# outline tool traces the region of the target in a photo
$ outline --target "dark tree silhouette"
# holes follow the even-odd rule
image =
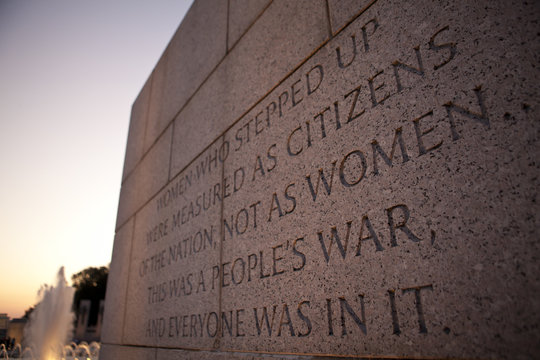
[[[91,300],[91,305],[89,319],[89,325],[91,326],[96,324],[99,310],[99,301],[105,298],[106,285],[109,269],[103,266],[101,267],[89,267],[71,276],[72,285],[75,289],[73,304],[73,309],[76,314],[78,314],[81,300]]]
[[[30,316],[30,314],[35,310],[35,306],[36,305],[32,306],[26,310],[25,309],[25,314],[23,315],[23,319],[25,319],[29,320]]]

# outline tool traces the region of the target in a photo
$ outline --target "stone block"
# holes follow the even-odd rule
[[[531,155],[538,152],[533,135],[520,139],[530,126],[529,107],[532,93],[538,93],[538,85],[526,78],[511,84],[520,73],[533,74],[533,62],[520,39],[533,46],[533,37],[526,29],[509,37],[505,30],[513,20],[526,16],[513,6],[485,9],[479,5],[466,5],[462,16],[447,27],[444,10],[438,16],[427,6],[420,12],[416,3],[400,3],[401,13],[394,13],[394,4],[381,2],[374,5],[267,96],[224,135],[233,150],[226,163],[224,178],[242,178],[242,187],[224,202],[224,225],[222,310],[231,320],[221,341],[222,349],[342,355],[449,357],[513,356],[517,350],[530,355],[532,332],[523,338],[521,331],[534,328],[529,300],[519,303],[506,296],[510,293],[522,299],[539,290],[539,284],[515,271],[512,259],[520,258],[524,273],[533,274],[537,268],[528,242],[502,240],[512,223],[519,239],[534,232],[536,178],[510,179],[512,171],[535,173]],[[477,25],[481,28],[489,21],[491,41],[480,42],[465,30]],[[510,53],[502,62],[494,58],[489,48],[496,37]],[[511,317],[494,309],[503,307],[520,308]],[[499,324],[524,325],[519,332]],[[501,222],[511,207],[515,207],[514,216]],[[494,307],[489,300],[474,301],[487,295],[499,304]],[[494,238],[480,241],[487,228]],[[397,17],[402,21],[402,32],[395,32]],[[365,28],[368,42],[359,41]],[[351,40],[358,41],[356,57]],[[512,272],[513,283],[507,281],[508,272]],[[319,86],[318,74],[325,74]],[[502,169],[498,164],[514,164]]]
[[[172,126],[166,131],[157,142],[148,152],[140,162],[133,172],[124,182],[121,189],[117,219],[117,228],[121,226],[154,195],[167,183],[169,176],[169,164],[171,148],[171,142]]]
[[[243,34],[244,34],[266,7],[270,4],[270,0],[233,0],[229,2],[228,36],[228,49],[232,48]]]
[[[156,349],[144,348],[140,348],[125,346],[106,344],[102,344],[101,346],[99,358],[102,359],[118,359],[141,360],[156,360]]]
[[[193,360],[201,359],[214,360],[223,360],[228,359],[235,360],[240,359],[232,354],[224,353],[220,353],[212,352],[204,350],[186,350],[164,349],[159,349],[157,355],[157,360],[172,360],[176,359]],[[246,360],[246,357],[241,358]]]
[[[540,220],[537,192],[539,187],[538,58],[538,5],[514,1],[476,2],[376,1],[351,22],[328,41],[326,2],[273,2],[241,38],[175,120],[171,159],[171,180],[136,212],[124,335],[125,344],[158,348],[157,358],[284,358],[291,359],[358,358],[484,358],[533,359],[538,351],[540,300],[538,227]],[[316,34],[293,30],[311,28]]]
[[[263,360],[267,359],[282,360],[311,360],[315,359],[320,360],[339,360],[345,358],[335,357],[318,357],[287,354],[280,355],[259,353],[225,352],[202,350],[187,350],[165,349],[158,349],[157,356],[157,360],[171,360],[175,359],[190,360],[197,360],[201,359],[210,360]]]
[[[274,1],[228,55],[216,70],[203,85],[175,120],[175,128],[172,159],[172,174],[176,174],[207,146],[219,136],[248,109],[256,103],[267,91],[273,87],[292,69],[303,61],[316,48],[327,39],[328,34],[325,26],[326,10],[324,1]]]
[[[125,301],[127,293],[127,285],[129,276],[131,249],[133,233],[133,220],[129,221],[116,232],[108,278],[104,311],[104,322],[101,334],[101,342],[111,344],[121,344],[122,340],[125,309]]]
[[[149,125],[145,141],[146,145],[151,144],[163,131],[170,123],[176,115],[225,55],[226,51],[227,21],[227,2],[218,0],[202,0],[194,2],[167,48],[160,62],[164,62],[161,81],[154,83],[151,105],[151,111],[149,115]]]
[[[162,103],[166,97],[166,92],[165,88],[167,77],[168,47],[159,60],[151,75],[151,88],[148,107],[149,108],[147,124],[143,141],[144,154],[153,145],[163,131],[170,124],[170,119],[162,115],[162,113],[164,108]]]
[[[329,16],[332,34],[334,35],[342,29],[351,21],[357,16],[367,9],[367,8],[377,1],[375,0],[328,0]]]
[[[127,142],[122,180],[125,180],[134,169],[142,157],[145,151],[144,146],[145,131],[147,122],[149,104],[152,79],[152,77],[149,77],[134,103],[132,109]]]
[[[212,349],[216,340],[220,291],[215,267],[219,268],[221,245],[221,187],[222,165],[226,153],[217,145],[211,147],[174,179],[136,214],[127,298],[126,320],[124,330],[125,342],[136,345]]]

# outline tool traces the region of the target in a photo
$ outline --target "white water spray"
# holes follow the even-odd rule
[[[27,342],[33,350],[33,358],[41,360],[56,360],[60,358],[65,344],[67,344],[71,338],[73,330],[74,316],[72,309],[72,303],[75,289],[67,285],[64,274],[64,267],[61,267],[58,272],[56,280],[56,286],[43,285],[38,293],[39,302],[35,309],[30,316],[29,325],[25,327],[25,338]]]

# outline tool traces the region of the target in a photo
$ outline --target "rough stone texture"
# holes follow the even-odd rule
[[[108,344],[122,344],[124,316],[125,316],[125,301],[127,293],[127,287],[129,276],[130,261],[133,232],[133,220],[127,222],[124,226],[117,231],[115,239],[108,279],[104,312],[104,316],[109,320],[103,324],[101,336],[101,341]]]
[[[329,11],[330,17],[330,21],[332,32],[334,35],[345,26],[350,21],[356,16],[366,9],[367,7],[376,2],[376,0],[328,0]]]
[[[220,224],[221,204],[220,200],[221,192],[219,186],[222,173],[220,157],[220,147],[217,143],[211,147],[136,214],[127,298],[126,320],[124,330],[124,338],[127,343],[148,346],[178,346],[194,348],[212,348],[215,339],[200,336],[200,325],[195,330],[190,326],[195,325],[192,315],[202,311],[211,311],[219,306],[219,281],[213,278],[212,266],[219,264],[221,231]],[[161,333],[165,325],[168,333]],[[167,319],[167,324],[163,323],[160,318]],[[141,327],[141,320],[146,324]]]
[[[173,143],[172,174],[176,174],[211,142],[236,120],[254,103],[278,82],[328,37],[327,30],[320,25],[325,23],[326,12],[324,1],[320,0],[285,1],[275,0],[266,10],[258,20],[236,45],[175,120],[175,130]],[[201,119],[209,119],[205,126],[201,126]],[[276,24],[280,24],[278,33]]]
[[[269,0],[232,0],[229,2],[228,41],[228,47],[231,49],[248,28],[252,24],[271,1]]]
[[[151,90],[148,107],[149,106],[147,126],[146,125],[143,146],[144,152],[145,154],[154,143],[163,130],[167,127],[171,120],[162,114],[164,107],[163,102],[166,95],[165,92],[165,86],[167,79],[167,62],[169,57],[167,55],[169,48],[167,48],[153,70],[150,78],[152,82],[151,85]]]
[[[167,130],[139,163],[131,175],[124,182],[121,189],[117,219],[117,229],[126,221],[168,181],[172,127]]]
[[[150,97],[150,93],[152,80],[152,75],[146,82],[134,103],[132,107],[131,118],[128,138],[126,146],[126,152],[122,180],[125,180],[127,177],[133,170],[142,157],[145,149],[143,148],[144,142]]]
[[[146,360],[156,360],[156,349],[144,348],[138,348],[126,346],[111,345],[107,344],[102,344],[100,351],[99,359],[113,359]]]
[[[223,57],[226,51],[227,21],[227,2],[219,0],[201,0],[194,2],[184,19],[177,32],[173,37],[163,56],[165,64],[162,82],[154,87],[161,96],[152,96],[152,105],[149,120],[146,143],[151,143],[167,126],[186,102]]]
[[[192,351],[168,349],[158,349],[157,356],[157,360],[171,360],[175,359],[192,360],[197,360],[201,359],[208,360],[266,360],[270,359],[277,360],[311,360],[315,359],[320,360],[336,360],[345,359],[347,358],[333,356],[329,357],[325,356],[308,356],[288,354],[262,354],[246,352],[247,353],[237,352],[228,352],[208,351],[202,350]],[[370,360],[384,360],[381,358],[370,358]]]
[[[156,347],[156,359],[359,358],[478,358],[533,359],[539,351],[540,273],[538,234],[539,143],[538,100],[540,93],[538,23],[540,12],[538,4],[506,1],[476,2],[378,1],[359,15],[362,4],[328,2],[329,15],[325,3],[273,1],[227,55],[174,121],[169,184],[145,190],[146,199],[122,216],[134,222],[123,344]],[[146,155],[130,177],[144,176]],[[313,22],[300,10],[325,16]],[[180,296],[170,296],[175,282],[180,282]],[[305,29],[287,36],[287,25]],[[336,24],[358,16],[341,31]],[[122,194],[120,208],[131,200],[128,192]],[[335,36],[327,42],[329,20]]]

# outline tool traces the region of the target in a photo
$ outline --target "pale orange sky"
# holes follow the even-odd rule
[[[181,21],[192,1],[99,0],[87,1],[59,0],[1,0],[0,6],[0,164],[2,168],[0,180],[0,313],[7,313],[12,318],[19,317],[36,301],[36,294],[41,284],[51,284],[60,266],[65,266],[67,277],[89,266],[108,265],[111,257],[117,207],[131,105]]]

